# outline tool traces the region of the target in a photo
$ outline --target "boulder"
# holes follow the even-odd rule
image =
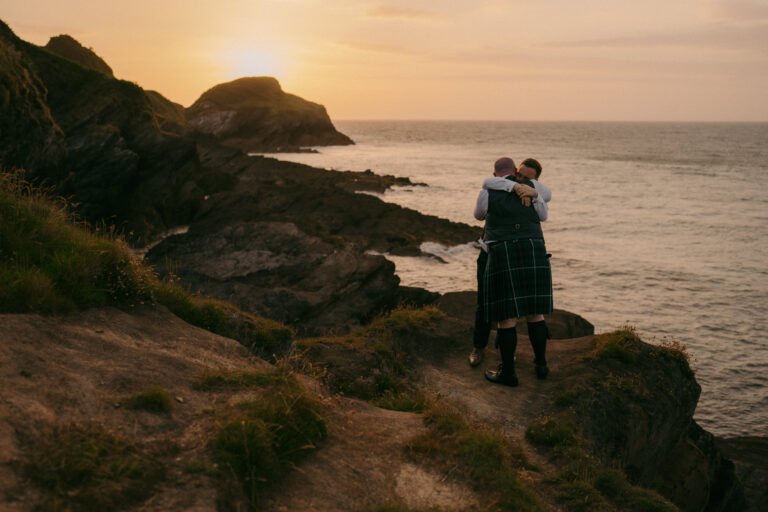
[[[248,77],[218,85],[207,91],[186,111],[189,124],[202,134],[207,135],[226,145],[239,148],[249,152],[276,151],[310,146],[345,145],[354,144],[350,138],[336,130],[323,106],[284,92],[276,79],[269,77]]]
[[[375,315],[396,305],[399,297],[398,279],[394,274],[394,265],[382,257],[363,254],[349,247],[337,246],[305,233],[293,223],[253,221],[229,223],[215,230],[205,224],[194,225],[187,233],[171,237],[150,251],[147,258],[155,264],[161,274],[175,273],[188,288],[227,300],[243,309],[294,325],[302,334],[347,330],[368,321]]]

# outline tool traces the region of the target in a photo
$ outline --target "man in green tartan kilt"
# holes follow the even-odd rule
[[[488,260],[483,273],[482,299],[483,310],[488,322],[497,324],[497,340],[502,362],[498,370],[485,371],[485,378],[492,382],[512,386],[519,385],[514,363],[517,344],[516,326],[519,318],[527,317],[529,337],[534,351],[536,376],[540,379],[545,379],[549,372],[546,360],[547,330],[544,315],[553,312],[551,268],[545,245],[539,217],[531,204],[526,205],[521,197],[503,191],[483,189],[478,197],[474,217],[486,221],[484,240],[488,247]],[[514,163],[508,158],[501,158],[495,163],[494,174],[512,179],[515,171]]]

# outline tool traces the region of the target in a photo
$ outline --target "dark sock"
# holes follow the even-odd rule
[[[501,329],[503,328],[497,329],[497,341],[501,355],[502,365],[502,373],[505,375],[515,375],[515,355],[517,344],[517,340],[516,327]]]
[[[539,366],[547,366],[546,355],[546,348],[548,333],[547,327],[544,320],[537,322],[528,322],[527,326],[529,338],[535,355],[535,364]]]
[[[475,348],[479,349],[483,349],[487,346],[491,329],[490,323],[486,322],[484,313],[482,309],[478,307],[476,313],[474,326],[473,343]]]

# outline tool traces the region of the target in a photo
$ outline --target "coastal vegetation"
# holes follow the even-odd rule
[[[29,179],[52,186],[45,190],[30,185],[19,172],[0,172],[0,324],[3,394],[0,404],[0,484],[11,507],[32,506],[44,511],[144,510],[303,510],[320,501],[329,510],[434,511],[433,493],[455,484],[446,509],[509,510],[739,510],[741,491],[731,466],[692,418],[699,390],[683,349],[673,343],[655,347],[642,342],[630,328],[594,337],[591,323],[565,311],[551,331],[566,328],[568,342],[552,344],[553,374],[546,382],[522,379],[533,356],[520,343],[520,388],[491,388],[465,365],[475,298],[469,292],[451,308],[430,291],[400,287],[391,262],[366,250],[418,256],[424,240],[456,245],[475,238],[477,230],[383,202],[358,190],[383,190],[399,180],[371,173],[338,173],[246,155],[202,128],[222,111],[198,105],[194,130],[183,107],[95,68],[89,50],[65,39],[72,52],[23,43],[0,21],[0,129],[0,167],[29,169]],[[254,112],[265,105],[246,100],[232,128],[264,146],[301,143],[307,124],[288,122],[290,139],[264,141]],[[286,99],[276,80],[259,78],[212,89],[206,97],[227,101],[264,90]],[[188,231],[164,239],[141,260],[131,247],[179,225],[189,225]],[[420,469],[415,486],[405,468]]]
[[[268,358],[285,351],[292,338],[292,330],[283,324],[240,310],[227,302],[190,293],[171,279],[160,280],[150,267],[144,264],[112,227],[91,226],[74,215],[64,199],[53,197],[51,191],[30,185],[20,172],[2,172],[0,176],[0,305],[0,312],[54,314],[64,314],[88,308],[109,306],[129,309],[146,304],[161,304],[189,323],[222,335],[233,338]]]
[[[419,364],[418,357],[428,354],[437,357],[455,347],[455,341],[449,337],[447,327],[451,322],[444,313],[434,307],[415,308],[403,306],[375,319],[368,325],[343,336],[299,339],[296,343],[297,353],[293,360],[294,366],[320,378],[332,391],[369,401],[378,406],[395,410],[420,412],[426,407],[427,400],[420,388],[416,372]]]
[[[277,370],[260,381],[258,386],[248,386],[257,394],[248,400],[227,408],[217,413],[218,433],[211,443],[216,460],[222,473],[223,485],[226,486],[229,479],[233,479],[239,483],[251,506],[255,506],[259,503],[262,491],[270,484],[278,481],[305,455],[313,450],[327,435],[324,407],[318,399],[308,393],[290,373]]]
[[[140,410],[162,414],[167,414],[171,412],[172,406],[172,399],[169,393],[165,389],[155,386],[150,387],[139,393],[128,398],[126,405],[129,409]]]
[[[37,506],[38,510],[49,512],[65,510],[83,511],[124,509],[141,502],[151,495],[155,487],[164,477],[164,468],[156,463],[155,457],[126,436],[105,429],[96,423],[67,425],[51,428],[36,439],[30,450],[24,469],[26,476],[43,491],[43,498]]]

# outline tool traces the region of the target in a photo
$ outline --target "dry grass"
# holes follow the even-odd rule
[[[108,432],[98,425],[70,425],[52,429],[34,442],[24,469],[27,476],[43,493],[43,499],[35,509],[43,511],[57,511],[88,512],[96,510],[121,510],[140,503],[150,496],[156,483],[163,478],[164,470],[136,444],[114,433]]]
[[[540,511],[546,509],[538,497],[517,477],[520,469],[532,469],[521,448],[499,430],[472,421],[459,410],[445,404],[433,401],[424,415],[430,430],[410,442],[406,448],[410,456],[417,462],[435,465],[469,483],[477,491],[491,498],[494,511]]]

